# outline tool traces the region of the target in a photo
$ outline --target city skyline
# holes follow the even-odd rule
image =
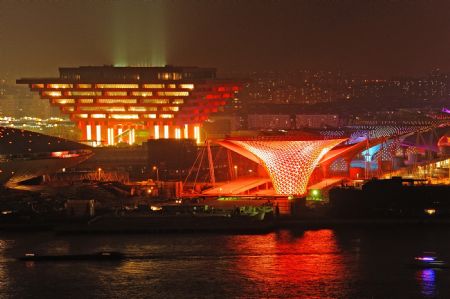
[[[446,59],[450,48],[449,29],[450,22],[446,16],[450,3],[443,1],[208,1],[95,1],[11,1],[1,0],[0,5],[0,74],[9,80],[30,76],[52,76],[58,66],[99,65],[103,64],[144,66],[155,65],[188,65],[213,66],[224,72],[231,71],[313,69],[342,70],[379,76],[412,75],[423,74],[434,68],[450,71],[450,60]]]

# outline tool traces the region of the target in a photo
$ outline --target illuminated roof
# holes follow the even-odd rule
[[[428,130],[424,130],[416,132],[407,137],[402,140],[402,145],[424,149],[436,152],[439,150],[437,146],[441,146],[445,139],[439,140],[444,136],[450,136],[450,123],[446,123],[436,128],[429,128]],[[441,145],[438,143],[441,142]]]
[[[73,150],[90,149],[90,147],[79,143],[60,138],[37,133],[25,130],[4,127],[0,127],[0,155],[7,155],[14,154],[18,155],[51,152],[71,151]]]
[[[377,145],[385,141],[385,138],[375,138],[377,139],[364,140],[360,142],[353,144],[340,146],[333,149],[328,152],[323,158],[320,162],[322,163],[331,162],[338,158],[343,157],[351,158],[363,150],[368,147],[373,147],[371,146]]]
[[[134,83],[142,81],[169,80],[183,80],[214,79],[216,76],[216,69],[211,68],[176,66],[150,67],[121,67],[109,65],[103,66],[91,66],[69,67],[63,67],[59,68],[60,78],[38,78],[39,83],[70,83],[75,81],[85,83],[97,83],[97,81],[115,83]],[[18,83],[35,83],[37,78],[26,78],[18,80]]]
[[[0,185],[11,187],[18,183],[41,175],[53,173],[67,167],[71,167],[93,156],[89,146],[59,138],[24,130],[4,127],[0,127]]]
[[[232,150],[237,152],[254,161],[260,164],[265,168],[271,179],[276,193],[281,195],[304,194],[306,190],[309,179],[314,169],[327,152],[337,145],[347,139],[315,140],[295,140],[295,136],[281,136],[279,137],[263,137],[239,139],[236,138],[219,141],[218,143]]]

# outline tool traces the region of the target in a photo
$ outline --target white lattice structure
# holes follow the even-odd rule
[[[327,152],[346,139],[312,140],[283,140],[257,139],[237,140],[228,140],[221,144],[248,157],[250,156],[244,152],[249,152],[252,160],[256,161],[264,167],[269,175],[273,184],[276,193],[283,195],[300,195],[305,193],[309,179],[314,169]]]

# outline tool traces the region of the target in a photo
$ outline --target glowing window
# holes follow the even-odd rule
[[[168,80],[172,78],[170,77],[172,77],[170,73],[158,73],[158,79]]]
[[[73,99],[55,99],[54,98],[53,103],[58,104],[74,104],[75,102],[75,100]]]
[[[189,138],[189,133],[188,124],[185,124],[184,127],[184,138],[187,139]]]
[[[79,107],[79,110],[82,111],[95,111],[100,109],[98,108],[102,109],[99,107],[86,106],[83,106]]]
[[[167,80],[181,80],[182,78],[182,74],[180,73],[175,72],[169,73],[170,72],[165,72],[163,73],[158,73],[158,79]]]
[[[187,91],[161,91],[157,93],[159,94],[157,95],[162,96],[188,96],[189,94],[189,92]]]
[[[93,99],[78,99],[78,103],[87,104],[93,103],[94,102]]]
[[[157,111],[157,107],[148,107],[136,106],[132,106],[128,108],[128,111],[139,112],[153,111]]]
[[[167,87],[169,88],[173,88],[171,89],[176,88],[176,84],[168,84]]]
[[[97,102],[101,104],[134,104],[136,103],[136,99],[98,99]]]
[[[181,139],[181,129],[179,128],[175,128],[175,139]]]
[[[71,106],[67,107],[64,107],[63,106],[62,111],[67,112],[73,112],[74,111],[74,107],[69,107]]]
[[[143,115],[146,119],[147,118],[155,119],[157,117],[156,114],[145,114]]]
[[[160,118],[165,118],[165,119],[169,118],[173,118],[175,116],[172,114],[160,114]]]
[[[105,92],[107,96],[127,96],[127,92],[125,91],[107,91]]]
[[[62,95],[61,92],[62,91],[43,91],[42,94],[43,96],[58,97]]]
[[[108,145],[114,145],[114,128],[107,128],[107,139]]]
[[[148,92],[147,90],[147,92],[137,91],[133,91],[132,94],[134,96],[141,96],[143,97],[152,96],[152,92]]]
[[[80,88],[90,88],[93,86],[90,84],[77,84],[77,87]]]
[[[52,88],[56,89],[63,88],[73,88],[73,85],[71,84],[49,84],[48,83],[47,88]]]
[[[169,127],[168,125],[164,125],[163,129],[164,133],[164,138],[167,139],[169,138]]]
[[[174,99],[173,101],[172,99],[172,104],[184,104],[184,100],[182,99]]]
[[[91,128],[92,130],[91,125],[86,125],[86,134],[87,140],[91,140],[92,138],[92,133]]]
[[[91,114],[91,117],[94,118],[106,118],[106,114]]]
[[[144,88],[153,89],[160,89],[164,88],[164,84],[144,84],[143,86]]]
[[[96,128],[96,141],[99,143],[101,143],[101,125],[97,125],[95,126]]]
[[[137,114],[112,114],[111,113],[110,118],[117,119],[139,119],[139,115]]]
[[[200,127],[198,126],[194,126],[194,139],[196,139],[196,142],[199,143],[200,143]]]
[[[125,111],[125,107],[121,107],[115,106],[117,107],[104,107],[104,110],[110,112],[121,112]]]
[[[118,88],[122,88],[120,89],[127,88],[137,88],[139,87],[138,84],[96,84],[96,87],[99,88],[113,88],[111,89]]]
[[[32,88],[40,89],[44,88],[44,84],[32,84],[31,87]]]
[[[78,96],[101,96],[102,94],[102,92],[100,91],[69,91],[68,90],[67,95]]]
[[[169,100],[167,99],[144,99],[143,98],[142,103],[155,104],[168,104],[169,102]]]
[[[154,128],[154,137],[155,139],[159,139],[159,125],[155,125]]]
[[[116,112],[120,112],[125,111],[125,108],[123,107],[116,107],[98,106],[83,106],[79,107],[80,112],[81,111],[97,111]]]
[[[75,114],[75,117],[82,118],[87,118],[88,116],[88,114]]]
[[[182,74],[180,73],[172,73],[173,80],[178,80],[182,79]]]
[[[180,84],[180,88],[185,89],[194,89],[194,84]]]

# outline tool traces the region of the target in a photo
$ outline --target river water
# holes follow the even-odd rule
[[[340,230],[285,230],[264,235],[180,234],[154,235],[139,234],[127,235],[55,235],[50,233],[17,234],[0,232],[0,298],[219,298],[450,298],[450,270],[417,269],[408,265],[414,256],[424,251],[435,251],[444,259],[450,261],[450,230],[443,228],[394,228],[368,229],[348,228]],[[43,254],[71,254],[90,253],[104,250],[121,251],[131,258],[118,262],[20,262],[12,258],[30,251]]]

